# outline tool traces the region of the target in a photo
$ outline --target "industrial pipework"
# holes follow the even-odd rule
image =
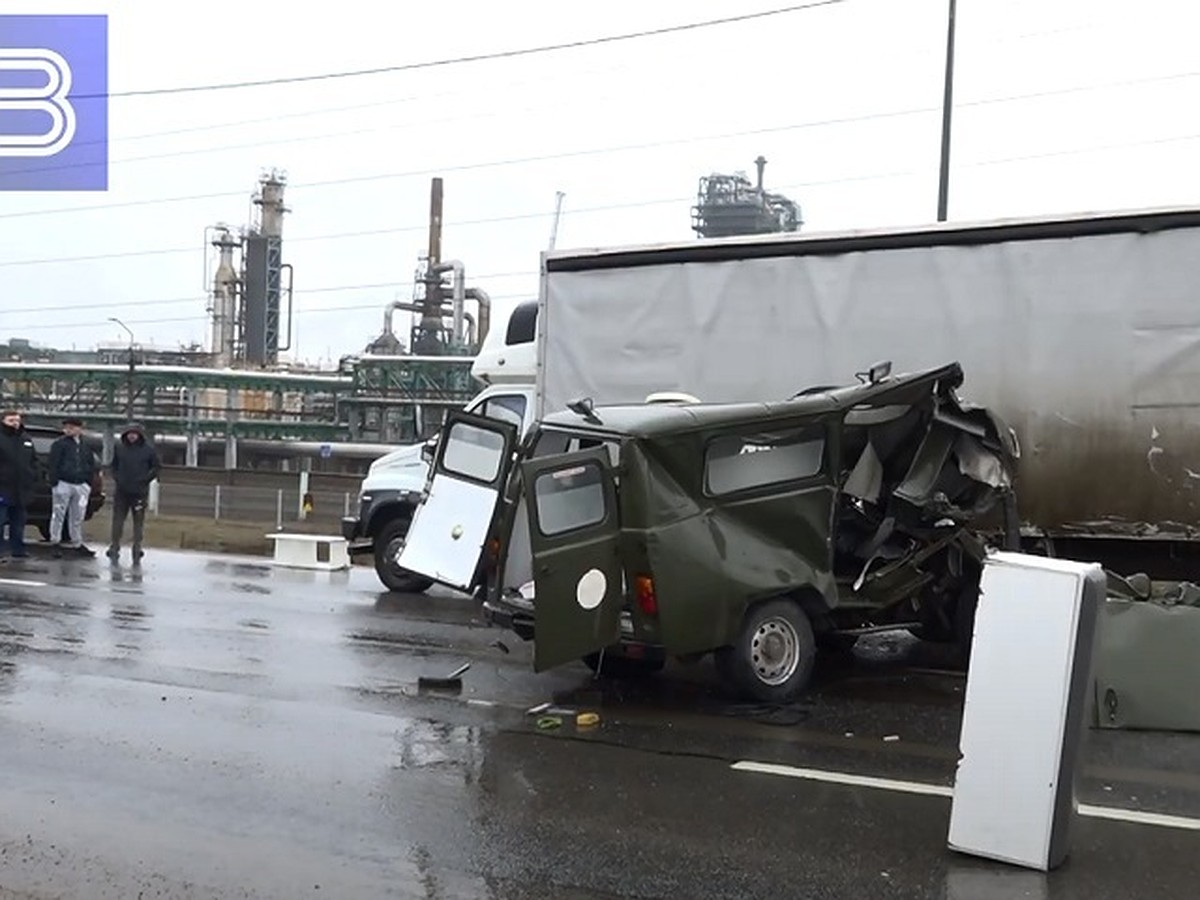
[[[394,311],[400,310],[412,313],[419,318],[413,330],[410,352],[430,356],[452,351],[477,352],[490,328],[491,302],[489,295],[482,288],[467,288],[465,265],[461,260],[441,261],[443,181],[434,177],[431,190],[429,254],[424,263],[423,274],[418,274],[417,283],[423,287],[423,292],[411,301],[396,300],[386,304],[384,312],[383,337],[379,344],[385,346],[394,339]],[[468,299],[477,303],[477,316],[473,317],[465,310]],[[450,275],[449,298],[443,278]],[[450,329],[446,329],[446,319],[450,319]]]

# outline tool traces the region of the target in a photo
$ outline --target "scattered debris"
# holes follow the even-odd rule
[[[577,714],[576,721],[577,727],[585,728],[595,726],[599,724],[600,718],[598,714],[590,712]]]
[[[1155,603],[1164,607],[1183,606],[1200,608],[1200,586],[1189,581],[1155,583],[1144,573],[1138,573],[1125,577],[1110,571],[1106,571],[1109,598]]]
[[[562,725],[562,717],[549,715],[547,716],[542,716],[537,719],[536,726],[539,730],[548,730],[557,728]]]
[[[900,736],[893,734],[882,737],[884,742],[895,742],[900,740]]]
[[[498,649],[505,654],[509,654],[510,650],[508,646],[500,640],[496,640],[490,645]]]
[[[425,676],[418,677],[418,688],[426,688],[452,690],[460,690],[462,686],[462,675],[471,668],[471,663],[466,663],[447,676],[443,677]]]

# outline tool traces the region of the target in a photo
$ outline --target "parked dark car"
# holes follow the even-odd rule
[[[49,482],[49,457],[51,446],[56,439],[63,434],[60,430],[47,426],[26,425],[25,431],[33,441],[37,459],[37,473],[34,493],[28,508],[28,527],[36,527],[43,541],[51,540],[50,523],[52,509],[51,486]],[[103,479],[98,465],[84,521],[90,520],[97,511],[103,507],[106,499],[103,489]],[[100,448],[91,441],[87,441],[96,454],[98,464],[100,458]],[[66,524],[64,520],[64,535],[57,536],[60,541],[65,536]]]

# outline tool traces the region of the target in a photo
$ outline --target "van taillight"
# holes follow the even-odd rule
[[[653,580],[650,576],[640,575],[635,578],[635,589],[636,601],[639,609],[645,616],[657,616],[658,612],[657,600]]]

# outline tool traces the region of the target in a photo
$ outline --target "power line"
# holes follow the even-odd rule
[[[839,4],[845,0],[810,0],[808,2],[749,13],[584,39],[412,63],[352,70],[254,80],[135,90],[91,95],[79,95],[79,99],[151,96],[251,88],[287,84],[307,83],[386,74],[537,55],[697,30],[779,16],[804,10]]]
[[[477,162],[429,169],[388,172],[292,184],[294,190],[437,174],[441,172],[475,170],[641,150],[734,138],[837,126],[935,113],[941,107],[923,106],[796,123],[789,125],[599,148],[584,149],[544,155]],[[956,103],[957,108],[976,107],[1129,86],[1200,77],[1199,71],[1117,81],[981,99]],[[151,198],[93,205],[0,213],[0,219],[55,215],[102,210],[245,196],[245,190]],[[189,150],[135,158],[128,161],[143,161],[208,151]],[[79,164],[23,170],[27,172],[79,168]],[[302,138],[289,140],[289,143],[304,142]],[[235,149],[228,147],[212,150]]]
[[[388,290],[400,288],[413,288],[414,282],[409,280],[351,284],[343,284],[304,288],[297,288],[292,292],[296,295],[365,290]],[[207,294],[195,293],[186,296],[129,301],[103,304],[104,309],[139,307],[159,305],[174,305],[190,302],[203,302],[207,300]],[[86,303],[6,309],[6,314],[25,314],[70,311],[84,309],[97,309],[96,302]],[[474,279],[492,279],[534,276],[538,274],[537,270],[482,273],[472,273]]]
[[[980,167],[1015,162],[1135,148],[1141,146],[1200,141],[1200,133],[1146,140],[1122,142],[1088,148],[1073,148],[959,163],[959,168]],[[196,247],[128,252],[124,254],[105,254],[97,256],[69,257],[3,262],[0,266],[55,263],[106,259],[122,256],[138,256],[159,253],[194,252]],[[413,287],[413,281],[358,283],[295,289],[294,294],[312,294],[358,290],[380,290]],[[204,301],[207,297],[198,293],[186,296],[122,302],[105,305],[112,308],[125,308]],[[691,196],[599,206],[574,210],[572,215],[689,201]],[[427,224],[397,228],[295,238],[290,241],[318,240],[423,230]],[[6,309],[7,314],[50,313],[96,308],[96,303],[88,303]],[[488,224],[547,216],[546,211],[456,222],[448,225]],[[380,308],[377,301],[372,303],[299,310],[295,314]],[[188,321],[207,320],[207,315],[196,314],[190,316],[142,320],[126,320],[130,324],[155,324]],[[536,269],[475,274],[475,278],[507,278],[537,275]],[[10,327],[14,330],[73,327],[80,327],[107,323],[76,323],[68,326],[55,322]],[[892,177],[910,173],[895,172],[808,183],[809,185]],[[493,295],[494,300],[524,298],[527,294]],[[789,191],[806,185],[781,186],[780,191]]]
[[[980,167],[1033,160],[1190,141],[1200,139],[1200,133],[1085,147],[1000,157],[959,163],[954,168]],[[57,264],[197,252],[197,246],[116,251],[100,254],[0,261],[0,268],[32,265]],[[363,180],[375,180],[455,170],[557,158],[552,156],[492,163],[481,163],[416,172],[386,173],[298,185],[302,187],[324,186]],[[362,237],[421,231],[428,227],[427,223],[414,225],[288,238],[289,243]],[[781,191],[895,177],[912,174],[906,170],[801,182],[776,188]],[[687,202],[694,197],[673,197],[573,209],[573,215]],[[445,225],[459,227],[534,219],[550,216],[549,210],[450,222]],[[92,207],[0,214],[1,219],[43,214],[61,213],[167,201],[150,200]],[[227,192],[218,194],[173,199],[182,200],[226,196],[242,196],[244,192]],[[739,136],[760,132],[740,132],[729,136]],[[891,115],[902,115],[912,111],[899,111]],[[935,112],[932,107],[919,112]],[[641,146],[660,146],[655,143]],[[586,152],[608,152],[603,150]]]
[[[266,146],[303,144],[316,141],[338,140],[346,137],[430,127],[538,111],[545,106],[536,104],[515,109],[507,109],[481,115],[477,114],[431,119],[412,120],[396,124],[353,129],[325,130],[321,133],[236,144],[193,148],[108,160],[107,165],[112,166],[174,158],[220,153],[234,150],[257,149]],[[1043,90],[1009,97],[986,98],[957,103],[955,108],[962,108],[1080,93],[1133,85],[1149,84],[1172,80],[1200,77],[1200,71],[1058,89]],[[68,163],[22,169],[22,175],[94,167],[102,163]],[[813,128],[895,117],[896,113],[880,112],[852,118],[813,123]],[[897,113],[913,115],[933,111],[935,107],[921,107]]]
[[[294,315],[298,316],[360,310],[382,310],[383,306],[378,302],[369,303],[349,304],[325,307],[295,310]],[[65,328],[105,327],[113,324],[106,319],[87,322],[78,322],[65,326],[61,323],[38,323],[10,328],[14,331],[23,331],[54,328],[61,330]],[[123,319],[127,325],[142,325],[210,321],[206,314],[192,314],[194,315],[145,319]],[[492,295],[491,300],[496,301],[530,298],[528,293],[514,293],[510,294]]]
[[[264,124],[323,115],[342,113],[449,97],[478,94],[478,88],[465,88],[457,90],[418,94],[384,100],[307,109],[282,113],[276,113],[265,119],[261,116],[247,119],[221,121],[151,132],[146,132],[102,140],[74,142],[72,146],[106,144],[110,147],[115,144],[241,127],[249,125],[260,126]],[[1075,30],[1056,28],[1023,33],[1006,37],[1002,36],[973,42],[982,44],[1003,43]],[[609,64],[573,72],[573,77],[592,76],[627,68],[624,64]],[[542,84],[543,77],[512,80],[499,83],[489,82],[489,88],[503,87],[510,88],[532,84]],[[1107,87],[1141,83],[1142,79],[1112,82],[1082,88],[1072,88],[1067,91],[1102,89]],[[892,58],[891,65],[926,59],[926,54],[922,51],[908,57]],[[1160,80],[1156,77],[1144,81]],[[1181,76],[1164,76],[1170,78]]]
[[[155,248],[86,255],[0,261],[0,268],[31,265],[60,264],[76,262],[103,261],[110,259],[188,253],[196,253],[198,246]],[[293,243],[388,235],[424,231],[428,230],[428,222],[413,225],[322,234],[287,238],[287,244]],[[695,194],[576,208],[571,209],[571,217],[602,212],[641,208],[676,203],[689,203],[695,200]],[[819,186],[885,179],[910,174],[906,171],[894,171],[801,182],[774,187],[776,191],[784,192]],[[538,210],[524,213],[445,222],[444,227],[462,227],[546,218],[552,215],[550,211]]]
[[[861,122],[865,120],[903,117],[936,111],[932,106],[912,109],[797,123],[788,125],[620,145],[598,148],[587,148],[562,152],[404,171],[351,176],[288,185],[294,189],[316,188],[422,176],[431,176],[447,172],[459,172],[635,151],[752,136],[757,136]],[[245,196],[247,192],[243,190],[125,201],[81,207],[62,207],[0,214],[0,220],[101,210],[220,198]]]

